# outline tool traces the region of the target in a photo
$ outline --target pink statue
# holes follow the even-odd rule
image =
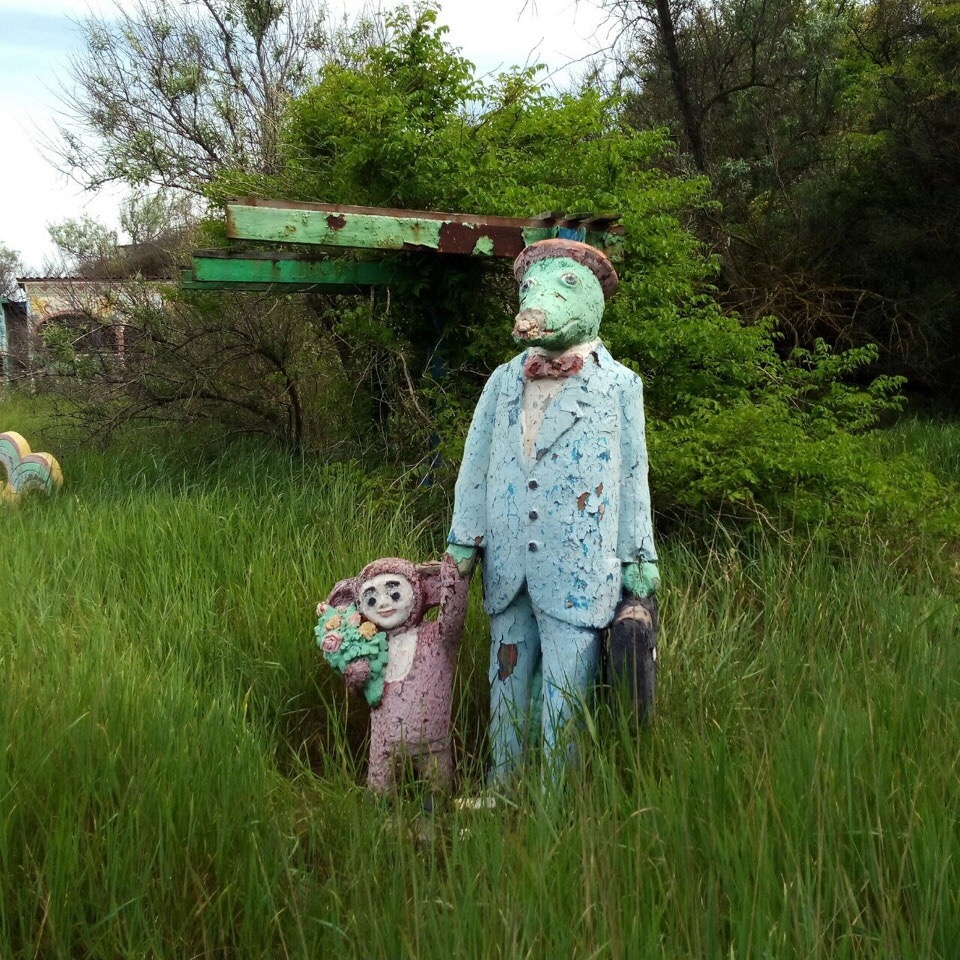
[[[453,779],[451,721],[452,683],[466,608],[468,583],[458,575],[452,558],[419,566],[402,558],[384,558],[370,564],[356,577],[337,583],[321,611],[321,626],[316,631],[322,648],[334,656],[342,649],[341,613],[334,613],[335,630],[329,628],[330,612],[341,611],[361,635],[371,640],[385,633],[387,654],[381,696],[379,678],[372,675],[382,669],[383,658],[376,653],[349,661],[342,670],[347,686],[355,692],[365,692],[371,704],[371,748],[367,786],[377,793],[389,793],[396,785],[398,764],[405,759],[412,760],[419,775],[435,788],[449,793]],[[440,606],[438,621],[424,621],[427,610]]]

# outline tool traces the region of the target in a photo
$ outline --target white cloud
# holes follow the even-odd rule
[[[554,68],[587,55],[602,45],[605,32],[601,29],[605,18],[596,5],[588,0],[503,0],[487,0],[480,2],[462,0],[444,5],[441,18],[451,29],[450,37],[455,44],[462,47],[465,54],[487,70],[495,63],[504,67],[544,62]]]

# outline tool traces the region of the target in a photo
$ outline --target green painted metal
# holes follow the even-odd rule
[[[186,270],[182,272],[181,287],[186,290],[201,292],[236,292],[269,293],[281,296],[302,293],[319,293],[327,295],[351,295],[362,294],[371,288],[354,285],[325,284],[309,283],[287,283],[281,284],[248,282],[196,281],[193,277],[192,271]]]
[[[440,221],[417,218],[407,218],[402,221],[395,218],[370,215],[355,215],[345,219],[341,226],[335,216],[315,211],[301,211],[229,204],[227,208],[228,218],[228,236],[234,238],[375,249],[400,250],[411,247],[425,247],[435,249],[439,246]]]
[[[490,256],[493,255],[493,242],[491,238],[487,237],[480,237],[477,241],[474,247],[473,252],[474,255]]]
[[[395,265],[377,261],[320,260],[274,255],[223,255],[218,252],[202,251],[194,254],[191,280],[196,283],[278,285],[360,287],[386,286],[396,279],[399,271]]]
[[[227,236],[237,239],[368,249],[430,251],[438,253],[515,258],[528,244],[556,236],[562,226],[581,226],[585,233],[585,240],[615,260],[621,256],[624,231],[610,217],[591,220],[550,214],[542,218],[524,219],[475,215],[285,202],[245,198],[227,204]]]

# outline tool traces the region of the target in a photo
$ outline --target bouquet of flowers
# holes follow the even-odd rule
[[[354,604],[344,607],[333,607],[321,602],[317,608],[319,620],[315,630],[317,641],[325,659],[335,671],[344,676],[350,663],[366,661],[370,669],[363,690],[365,698],[371,707],[378,705],[382,699],[388,655],[388,643],[386,633],[378,630],[374,624],[364,619]]]

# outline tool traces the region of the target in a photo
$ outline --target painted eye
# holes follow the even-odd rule
[[[576,274],[572,273],[567,273],[562,275],[561,279],[563,283],[571,287],[578,285],[579,279]]]
[[[519,291],[521,295],[525,294],[528,290],[537,285],[535,280],[531,279],[527,279],[520,284]]]
[[[366,603],[368,607],[374,607],[377,601],[375,595],[371,595],[366,598]]]
[[[395,602],[399,601],[401,597],[400,591],[395,591],[390,594],[391,599]]]

